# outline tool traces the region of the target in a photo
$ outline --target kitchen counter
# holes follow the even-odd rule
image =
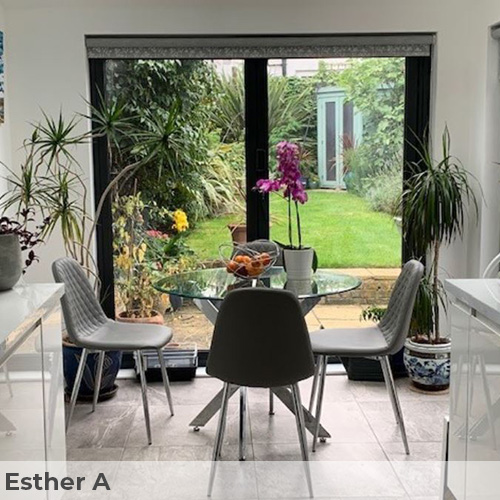
[[[46,470],[57,473],[66,459],[64,392],[60,300],[64,292],[63,286],[58,284],[20,285],[11,290],[0,293],[0,464],[33,462],[42,472]],[[58,499],[61,495],[59,491],[49,499]],[[46,492],[40,492],[40,498],[47,499]]]

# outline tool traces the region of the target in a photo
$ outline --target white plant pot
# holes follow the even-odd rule
[[[311,247],[306,249],[284,249],[283,254],[284,264],[287,275],[287,281],[306,280],[310,280],[313,273],[312,265],[313,267],[314,251]]]

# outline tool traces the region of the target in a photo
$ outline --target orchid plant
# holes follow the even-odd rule
[[[302,237],[299,206],[305,204],[308,200],[308,196],[303,185],[301,180],[300,161],[300,150],[298,145],[287,141],[284,141],[277,144],[277,176],[273,178],[263,179],[258,180],[256,184],[256,189],[260,192],[265,194],[273,192],[278,193],[288,202],[288,224],[289,246],[292,249],[300,249],[304,248],[302,244]],[[295,208],[295,212],[298,246],[294,246],[293,229],[293,205]]]

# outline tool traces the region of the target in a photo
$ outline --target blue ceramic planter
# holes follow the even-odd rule
[[[426,344],[421,344],[408,340],[405,345],[404,362],[410,378],[415,386],[420,389],[428,391],[438,391],[448,389],[450,381],[450,343],[434,345]]]
[[[102,380],[99,399],[102,400],[111,397],[115,394],[117,388],[115,382],[119,370],[121,365],[122,351],[108,351],[105,356]],[[66,384],[65,391],[68,396],[70,396],[73,388],[81,356],[82,349],[73,345],[63,344],[63,352],[64,374]],[[84,400],[91,399],[94,392],[94,386],[96,378],[98,354],[92,354],[88,353],[87,360],[80,388],[78,398]]]

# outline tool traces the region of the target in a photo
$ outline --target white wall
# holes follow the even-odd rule
[[[435,141],[447,122],[452,135],[453,151],[484,184],[489,207],[483,207],[479,227],[472,223],[465,242],[458,241],[444,253],[444,265],[452,276],[475,276],[490,257],[499,250],[497,168],[492,166],[492,159],[500,159],[497,110],[499,106],[496,45],[489,38],[488,26],[500,20],[500,3],[492,0],[359,0],[253,0],[120,0],[5,0],[8,34],[7,56],[9,63],[9,101],[13,157],[19,159],[18,147],[28,132],[27,122],[39,118],[41,108],[55,114],[61,107],[66,111],[85,111],[81,96],[87,96],[88,74],[84,41],[85,34],[176,34],[297,33],[436,32],[438,37],[435,62],[432,119]],[[48,264],[61,250],[60,245],[50,243],[43,255],[43,262],[30,274],[33,280],[50,279]],[[90,179],[90,151],[82,147],[79,156]]]

